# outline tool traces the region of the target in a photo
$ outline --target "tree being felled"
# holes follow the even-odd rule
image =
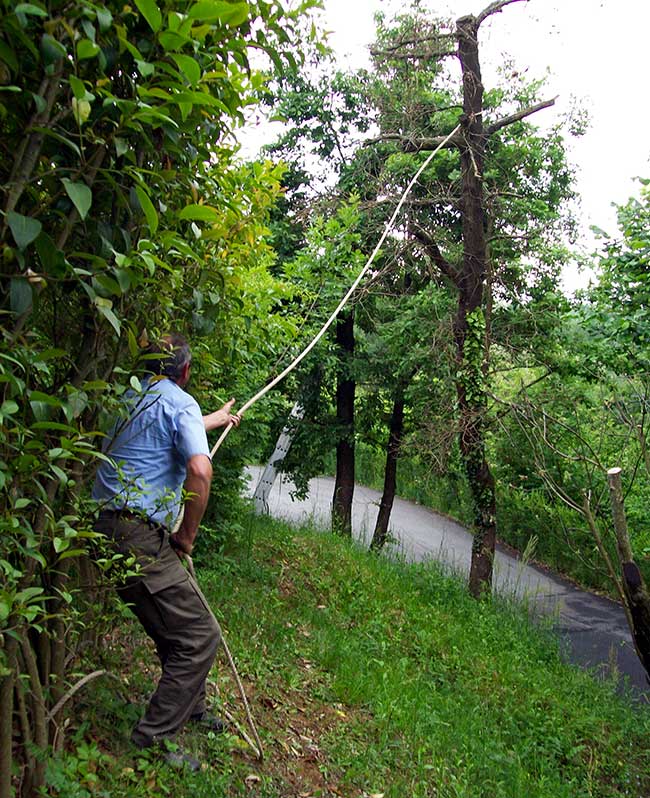
[[[420,89],[419,102],[412,96],[400,104],[388,103],[389,92],[386,88],[382,130],[376,141],[394,143],[405,153],[423,153],[441,144],[446,136],[436,131],[453,126],[452,120],[460,119],[460,130],[445,146],[456,154],[431,166],[428,188],[413,197],[409,212],[409,229],[433,265],[452,286],[458,298],[453,330],[456,349],[456,382],[460,450],[472,496],[474,511],[474,539],[469,587],[476,597],[491,586],[496,537],[496,509],[494,480],[487,459],[484,433],[487,404],[487,385],[491,331],[492,292],[499,286],[498,270],[512,268],[534,239],[544,237],[538,223],[529,222],[516,208],[508,208],[507,189],[525,199],[521,186],[540,181],[542,171],[556,176],[553,192],[546,190],[546,220],[557,220],[557,211],[567,193],[568,182],[561,158],[537,144],[538,163],[536,167],[511,161],[511,167],[502,169],[500,161],[509,137],[500,133],[512,127],[512,139],[523,133],[522,121],[535,112],[553,104],[552,100],[527,104],[525,95],[515,98],[519,107],[511,113],[498,113],[506,96],[495,94],[486,103],[480,68],[478,35],[481,26],[488,18],[516,0],[491,3],[481,14],[460,17],[452,29],[417,16],[403,19],[402,28],[385,29],[373,52],[375,61],[394,84],[416,84]],[[424,65],[445,86],[442,58],[458,57],[463,84],[458,95],[447,89],[425,89],[419,66]],[[528,235],[517,245],[517,225],[529,227]]]

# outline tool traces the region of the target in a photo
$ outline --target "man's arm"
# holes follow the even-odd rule
[[[231,412],[236,399],[232,399],[224,404],[222,408],[209,414],[202,416],[206,433],[216,428],[225,426],[231,423],[236,427],[240,424],[240,415],[233,415]]]
[[[186,554],[191,554],[192,549],[199,525],[208,503],[212,476],[212,465],[208,456],[202,454],[191,456],[187,462],[187,474],[184,486],[184,490],[188,497],[185,503],[183,520],[177,532],[171,536],[172,545]]]

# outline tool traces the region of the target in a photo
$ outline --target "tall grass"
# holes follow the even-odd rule
[[[273,797],[305,796],[413,798],[646,798],[650,793],[650,711],[617,696],[611,683],[598,683],[587,674],[563,663],[551,634],[532,626],[526,614],[506,604],[470,600],[462,583],[442,573],[434,563],[414,566],[370,555],[346,540],[305,530],[296,532],[276,521],[243,517],[247,543],[199,567],[199,580],[222,621],[259,722],[267,754],[267,763],[258,766],[233,735],[206,739],[188,733],[181,741],[210,764],[197,775],[173,773],[148,757],[133,759],[116,722],[109,737],[98,728],[84,732],[111,752],[97,766],[104,792],[112,798],[166,795],[191,798],[215,795]],[[222,668],[212,676],[227,707],[240,712],[228,673]],[[120,718],[124,710],[111,703],[103,709]],[[132,691],[143,674],[133,665]],[[67,794],[51,787],[51,797]]]

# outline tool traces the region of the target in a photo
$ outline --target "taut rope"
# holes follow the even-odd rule
[[[461,129],[460,123],[442,141],[429,155],[425,160],[409,183],[396,207],[379,240],[368,260],[348,291],[342,299],[337,307],[314,338],[298,356],[287,367],[241,407],[236,414],[241,416],[253,405],[281,381],[303,360],[316,345],[345,306],[372,264],[383,243],[394,226],[397,217],[408,195],[422,173],[434,157]],[[213,457],[234,425],[230,423],[224,430],[211,451],[211,457]]]
[[[393,228],[398,215],[408,195],[420,176],[435,156],[460,130],[461,126],[457,125],[429,155],[412,178],[399,201],[378,242],[363,268],[337,307],[314,338],[296,358],[287,367],[241,407],[237,413],[240,417],[253,405],[288,375],[309,353],[317,344],[345,306],[369,269],[386,238]],[[254,735],[255,743],[240,729],[241,734],[253,749],[261,762],[263,755],[262,746],[238,672],[222,631],[222,642],[234,677],[245,707],[248,724]],[[230,423],[225,429],[211,451],[211,457],[213,457],[234,425]],[[195,578],[194,568],[190,557],[185,556],[191,575]],[[234,720],[230,715],[229,720]]]

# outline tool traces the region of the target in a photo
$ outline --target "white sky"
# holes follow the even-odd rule
[[[650,113],[647,88],[650,21],[650,3],[646,0],[529,0],[508,6],[482,24],[479,34],[484,85],[489,88],[494,77],[494,69],[505,55],[512,56],[517,66],[534,78],[542,77],[550,68],[547,96],[559,95],[555,107],[540,112],[536,119],[541,124],[543,114],[549,122],[568,111],[573,98],[577,98],[590,115],[589,129],[583,137],[573,140],[570,157],[578,167],[578,192],[581,196],[584,229],[593,224],[615,233],[615,212],[611,203],[620,204],[639,192],[634,177],[650,177]],[[342,62],[351,68],[367,65],[367,49],[374,36],[373,14],[381,9],[388,15],[407,7],[407,3],[394,0],[325,0],[326,27],[333,32],[330,40]],[[478,14],[491,0],[424,0],[422,6],[441,16],[457,17],[469,13]]]
[[[518,70],[526,70],[530,78],[540,78],[550,71],[545,97],[558,96],[555,107],[542,111],[531,120],[543,126],[565,115],[577,100],[591,117],[587,133],[580,138],[570,140],[570,159],[577,167],[577,190],[581,200],[581,224],[583,245],[589,253],[596,247],[588,228],[593,224],[613,234],[616,230],[616,216],[613,203],[621,204],[638,192],[637,176],[650,178],[650,148],[647,68],[650,28],[650,2],[646,0],[530,0],[511,4],[482,24],[480,31],[480,53],[484,84],[488,89],[495,83],[495,69],[505,56],[512,57]],[[382,9],[388,17],[410,5],[407,0],[325,0],[324,24],[331,33],[330,40],[342,67],[352,69],[368,65],[368,47],[374,36],[373,14]],[[455,18],[468,13],[478,14],[491,0],[421,0],[421,5],[439,16]],[[566,287],[572,289],[587,281],[573,276],[565,281]],[[251,138],[259,141],[259,132]]]

